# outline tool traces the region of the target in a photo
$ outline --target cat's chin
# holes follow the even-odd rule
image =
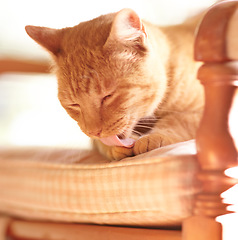
[[[135,140],[131,138],[123,138],[123,139],[118,136],[119,135],[114,135],[112,136],[111,136],[103,138],[99,138],[100,141],[106,145],[111,146],[119,146],[129,148],[133,147],[135,143]]]

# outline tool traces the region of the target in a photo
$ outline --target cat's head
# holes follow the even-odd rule
[[[151,48],[150,39],[142,22],[136,13],[129,9],[124,9],[119,12],[102,16],[87,22],[83,22],[73,28],[55,29],[42,27],[28,26],[26,28],[27,33],[37,42],[45,48],[52,54],[55,64],[55,70],[58,80],[58,96],[61,103],[71,117],[78,122],[81,129],[89,136],[95,138],[101,138],[124,134],[127,138],[131,133],[133,128],[138,121],[142,118],[152,114],[163,97],[165,90],[165,70],[160,66],[159,61],[155,63],[154,54]]]

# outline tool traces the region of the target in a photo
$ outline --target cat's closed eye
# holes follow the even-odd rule
[[[106,101],[112,97],[112,94],[108,94],[110,95],[106,95],[105,98],[104,96],[101,102],[101,104],[105,103]]]
[[[80,108],[80,105],[77,103],[72,103],[74,104],[70,104],[69,107],[74,108]]]

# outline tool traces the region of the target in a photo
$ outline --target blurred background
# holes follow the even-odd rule
[[[114,12],[127,7],[134,9],[142,18],[153,23],[161,25],[167,25],[180,23],[186,18],[195,14],[203,9],[208,7],[216,1],[210,0],[121,0],[119,1],[99,0],[69,0],[65,1],[57,0],[43,0],[39,1],[25,0],[0,0],[1,4],[0,13],[0,59],[24,59],[28,61],[45,60],[49,57],[47,53],[32,40],[27,35],[24,29],[25,25],[34,25],[58,28],[77,25],[79,22],[89,20],[103,14]],[[11,72],[3,73],[0,72],[0,145],[40,145],[73,147],[78,146],[87,148],[89,140],[80,130],[76,123],[68,116],[57,100],[57,85],[55,77],[51,74],[44,74],[16,73]]]

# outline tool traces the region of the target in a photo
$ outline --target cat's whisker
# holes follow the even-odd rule
[[[152,118],[148,117],[144,117],[146,118],[140,118],[138,122],[143,122],[141,121],[145,122],[152,121],[150,122],[156,121],[160,118],[158,117],[150,117]]]
[[[153,121],[151,120],[142,120],[138,121],[135,125],[146,125],[146,126],[157,123],[159,119],[154,120]]]
[[[144,116],[146,117],[142,117],[138,120],[141,121],[156,121],[160,118],[157,116]]]
[[[167,109],[165,108],[166,109],[160,108],[158,108],[157,111],[162,112],[172,113],[185,114],[192,113],[190,114],[198,113],[202,110],[187,110],[179,111]]]
[[[153,129],[153,127],[141,124],[138,124],[134,127],[137,127],[149,129]]]
[[[157,113],[161,112],[162,113],[166,113],[181,114],[185,114],[192,113],[190,114],[197,113],[198,113],[202,110],[191,110],[177,111],[172,109],[170,110],[171,109],[161,108],[157,108],[156,111]],[[143,111],[139,112],[141,111],[138,111],[139,115],[140,113],[144,114],[144,112]],[[153,115],[153,116],[150,117],[154,118],[158,118],[157,116]],[[147,119],[148,119],[148,117],[144,117]]]
[[[135,134],[140,136],[140,138],[143,134],[138,131],[137,131],[133,129],[132,132],[132,133],[136,133]]]

